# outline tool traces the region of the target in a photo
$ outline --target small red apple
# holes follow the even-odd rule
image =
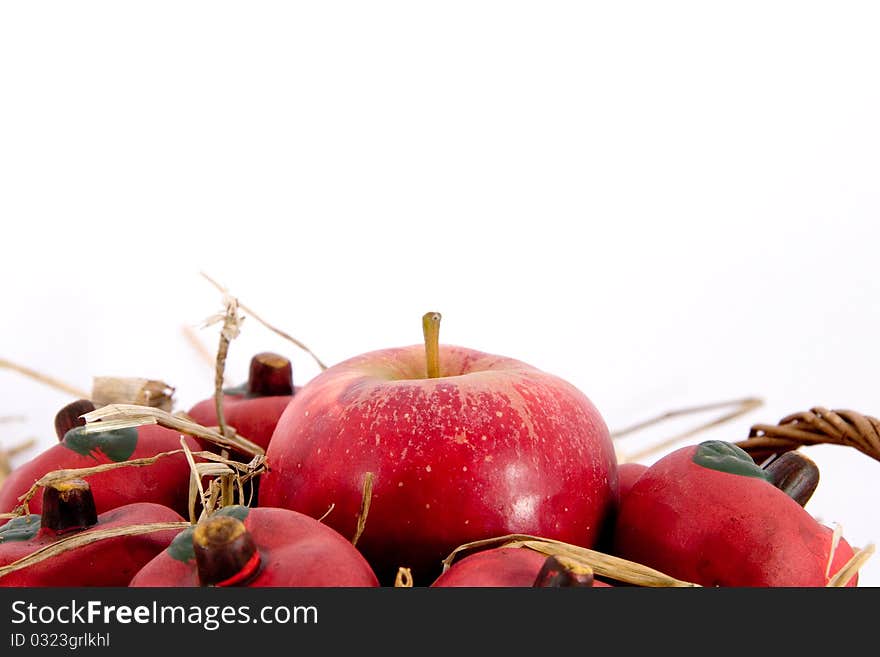
[[[578,565],[562,557],[548,556],[530,549],[498,547],[479,551],[465,557],[444,572],[431,584],[431,588],[456,587],[535,587],[554,588],[567,586],[572,587],[609,587],[607,583],[594,579],[592,570],[585,574]]]
[[[618,464],[619,493],[618,493],[619,499],[623,499],[641,475],[648,469],[648,465],[634,462],[628,462]]]
[[[291,362],[283,356],[269,352],[262,352],[252,356],[247,383],[238,387],[224,390],[223,414],[226,424],[235,428],[238,434],[265,449],[268,445],[277,422],[296,390],[293,384]],[[194,421],[205,426],[217,426],[218,420],[215,399],[211,397],[198,402],[187,413]],[[217,447],[207,441],[200,441],[204,450],[217,451]],[[233,452],[233,458],[248,461],[249,457]]]
[[[814,489],[810,463],[798,460],[789,467],[761,469],[746,452],[730,442],[711,440],[677,449],[660,459],[643,473],[622,498],[614,532],[614,551],[617,555],[703,586],[802,587],[825,586],[853,555],[853,549],[843,538],[834,549],[833,532],[801,506],[802,492]],[[856,586],[858,576],[853,577],[848,586]]]
[[[80,414],[94,409],[94,405],[86,400],[80,400],[61,409],[56,416],[56,428],[60,442],[46,449],[16,468],[0,485],[0,512],[12,512],[20,503],[20,497],[29,491],[35,482],[51,471],[66,469],[77,469],[141,458],[153,457],[160,453],[181,450],[181,434],[177,431],[156,425],[150,425],[86,434]],[[191,470],[185,454],[179,453],[163,457],[147,467],[127,467],[96,473],[89,477],[94,493],[98,514],[133,502],[151,502],[172,508],[182,516],[188,513],[189,489]],[[29,501],[29,513],[40,514],[42,507],[42,497],[38,496]],[[183,436],[187,446],[194,451],[199,451],[200,444],[190,436]]]
[[[42,515],[19,516],[0,526],[0,566],[6,566],[38,551],[49,548],[60,540],[85,531],[108,530],[135,525],[158,523],[183,523],[184,519],[170,508],[155,503],[141,502],[123,505],[99,514],[90,485],[85,480],[72,479],[46,487],[41,498]],[[165,529],[149,533],[110,537],[63,552],[0,577],[0,587],[71,587],[126,586],[134,574],[170,544],[181,529]]]
[[[365,530],[357,545],[384,582],[390,582],[401,565],[412,569],[414,580],[429,583],[439,574],[442,559],[458,546],[471,541],[512,533],[539,535],[591,548],[598,539],[617,495],[616,455],[604,420],[589,399],[570,383],[523,362],[458,346],[440,345],[426,333],[426,344],[365,353],[329,368],[307,383],[292,400],[279,421],[267,451],[269,470],[261,479],[260,504],[293,509],[317,518],[334,505],[325,522],[347,537],[355,534],[366,472],[374,473],[373,495]]]
[[[235,505],[222,508],[190,529],[182,531],[167,548],[149,562],[131,579],[130,587],[185,587],[208,586],[286,587],[377,587],[378,582],[370,566],[350,541],[317,520],[289,510],[264,507],[251,508]]]
[[[499,547],[476,552],[463,558],[446,570],[432,583],[430,587],[529,587],[533,585],[546,560],[546,556],[529,549]]]

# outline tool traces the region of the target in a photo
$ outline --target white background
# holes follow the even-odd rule
[[[612,429],[682,406],[757,394],[765,406],[701,437],[740,440],[751,426],[819,405],[878,414],[878,247],[880,208],[880,12],[872,2],[605,3],[563,2],[175,2],[4,3],[0,12],[0,219],[3,225],[1,355],[88,390],[93,375],[147,376],[176,385],[179,409],[211,394],[212,374],[180,331],[221,309],[221,297],[198,273],[209,272],[264,318],[303,340],[329,364],[370,349],[419,342],[422,312],[443,312],[442,340],[518,358],[570,380],[592,398]],[[859,546],[880,540],[879,463],[849,448],[815,447],[805,452],[820,464],[823,479],[808,509]],[[10,372],[0,371],[0,415],[24,415],[26,421],[0,424],[3,445],[31,436],[53,443],[52,416],[70,397]],[[269,348],[292,356],[299,384],[319,371],[308,356],[249,319],[230,352],[229,377],[242,380],[251,353]],[[621,451],[660,440],[704,417],[660,426],[621,443]],[[862,585],[880,586],[880,556],[862,570]],[[214,350],[217,327],[199,333]]]

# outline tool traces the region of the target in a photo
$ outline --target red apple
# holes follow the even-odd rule
[[[19,497],[27,493],[34,483],[48,473],[57,470],[86,468],[104,464],[148,457],[181,449],[181,434],[177,431],[156,425],[146,425],[141,427],[86,434],[80,426],[74,426],[63,435],[61,442],[50,447],[16,468],[0,485],[0,512],[12,512],[20,503]],[[183,516],[187,514],[191,471],[185,454],[179,453],[163,457],[149,466],[118,468],[90,475],[88,479],[93,487],[98,514],[133,502],[150,502],[170,507]],[[42,507],[42,497],[36,496],[29,503],[29,513],[40,514]],[[190,450],[199,451],[200,445],[193,437],[183,436]]]
[[[706,586],[801,587],[824,586],[854,555],[851,547],[842,537],[835,550],[832,530],[814,518],[795,498],[776,485],[779,471],[761,469],[747,453],[732,443],[711,440],[673,450],[645,471],[621,500],[614,533],[614,551],[617,555],[662,571],[672,576]],[[782,474],[799,475],[807,463],[792,470],[785,468]],[[848,584],[854,587],[859,579],[856,575]],[[804,490],[798,483],[794,492]]]
[[[352,358],[323,371],[300,390],[280,418],[267,451],[269,470],[261,482],[261,504],[292,509],[317,518],[334,506],[324,522],[349,538],[355,534],[366,473],[375,473],[372,499],[364,533],[357,544],[384,582],[390,582],[401,565],[412,569],[414,580],[429,583],[440,574],[442,559],[461,543],[511,533],[526,533],[591,547],[597,540],[617,495],[616,457],[606,424],[590,400],[572,384],[520,361],[457,346],[443,346],[435,350],[440,367],[432,367],[424,345],[379,350]],[[426,377],[433,368],[439,376]]]
[[[286,357],[270,352],[261,352],[251,358],[248,381],[238,387],[224,390],[223,414],[226,424],[235,428],[238,434],[265,449],[268,445],[278,420],[297,389],[293,384],[291,362]],[[216,426],[218,422],[215,398],[210,397],[195,404],[187,413],[194,421],[205,426]],[[200,441],[204,450],[219,451],[215,445],[206,441]],[[247,462],[250,457],[234,452],[232,457]]]
[[[529,587],[533,586],[539,573],[546,562],[547,556],[529,549],[500,547],[477,552],[463,558],[441,574],[430,586],[435,588],[446,587]]]
[[[444,572],[431,584],[431,588],[454,587],[541,587],[554,588],[566,586],[593,587],[610,587],[607,583],[594,579],[591,570],[586,578],[574,564],[561,557],[551,557],[529,549],[500,547],[483,550],[464,557]]]
[[[154,503],[140,502],[123,505],[99,514],[90,485],[86,481],[73,479],[46,487],[43,491],[42,515],[19,516],[0,526],[0,566],[6,566],[27,556],[50,547],[62,539],[84,532],[156,523],[183,523],[184,519],[170,508]],[[169,545],[181,529],[170,528],[142,534],[113,536],[63,552],[0,577],[0,587],[71,587],[126,586],[134,574]]]
[[[648,470],[648,466],[644,464],[632,462],[618,464],[619,496],[621,500],[629,491],[641,475]]]
[[[130,582],[131,587],[244,586],[253,587],[374,587],[379,585],[375,575],[364,558],[348,540],[317,520],[289,510],[261,507],[253,509],[237,505],[223,508],[191,529],[182,531],[168,548],[145,565]]]

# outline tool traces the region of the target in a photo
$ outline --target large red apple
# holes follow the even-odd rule
[[[548,537],[584,546],[593,546],[599,537],[617,493],[616,457],[605,422],[589,399],[572,384],[517,360],[456,346],[439,346],[439,376],[429,377],[425,344],[366,353],[332,366],[304,385],[281,416],[267,451],[269,469],[261,483],[261,504],[292,509],[318,518],[334,507],[323,521],[347,537],[355,535],[366,472],[375,476],[366,527],[357,544],[382,580],[388,583],[401,565],[412,569],[414,580],[429,583],[440,574],[442,559],[461,543],[514,532]]]

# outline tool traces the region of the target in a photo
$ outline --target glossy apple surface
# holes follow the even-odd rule
[[[416,582],[429,583],[440,573],[442,559],[456,547],[469,541],[510,533],[528,533],[591,547],[599,536],[617,493],[616,458],[606,424],[590,400],[572,384],[520,361],[461,347],[443,345],[440,351],[441,377],[426,379],[425,346],[419,345],[366,353],[333,366],[314,378],[298,392],[278,422],[267,452],[270,471],[261,480],[261,504],[289,508],[318,518],[334,506],[324,521],[346,537],[354,536],[366,472],[374,473],[373,493],[365,530],[357,545],[385,582],[391,581],[399,566],[410,567]]]

